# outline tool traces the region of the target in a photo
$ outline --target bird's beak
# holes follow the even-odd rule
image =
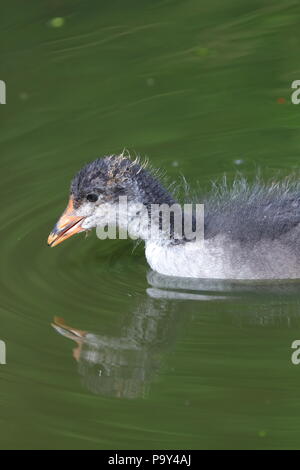
[[[85,230],[81,225],[81,222],[85,219],[82,217],[74,216],[74,204],[72,196],[69,201],[68,205],[66,209],[58,221],[53,230],[50,234],[48,238],[48,245],[53,247],[74,235],[81,232]]]

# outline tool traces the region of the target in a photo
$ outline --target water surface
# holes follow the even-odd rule
[[[206,190],[210,181],[226,172],[230,179],[239,170],[251,179],[260,167],[267,177],[293,172],[300,166],[299,108],[290,102],[292,80],[300,79],[299,46],[299,7],[295,1],[197,1],[137,0],[106,2],[95,0],[24,2],[12,0],[1,7],[0,26],[1,57],[0,78],[7,83],[7,104],[0,107],[1,222],[0,337],[7,345],[7,365],[0,365],[0,448],[190,449],[197,448],[299,448],[300,426],[300,368],[291,364],[291,343],[300,337],[299,282],[239,283],[166,278],[148,270],[141,245],[135,251],[130,241],[99,241],[93,233],[87,240],[80,235],[51,250],[45,245],[48,234],[67,201],[70,180],[77,169],[95,157],[127,150],[148,157],[153,166],[163,167],[173,180],[183,173],[189,182]]]

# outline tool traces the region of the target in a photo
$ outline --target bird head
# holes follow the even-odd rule
[[[101,226],[106,226],[111,222],[115,222],[115,216],[121,196],[125,196],[129,212],[135,213],[133,209],[141,205],[145,207],[157,203],[173,203],[172,197],[161,185],[154,176],[141,165],[137,160],[133,161],[123,155],[115,155],[97,159],[84,166],[74,177],[71,184],[69,201],[67,207],[51,232],[48,239],[48,243],[52,248],[75,234]]]
[[[76,174],[71,183],[70,194],[69,201],[67,207],[59,219],[49,236],[48,243],[52,248],[65,240],[76,234],[93,228],[100,225],[107,225],[110,221],[110,214],[116,213],[113,210],[118,203],[120,196],[126,196],[129,203],[138,202],[141,198],[140,190],[138,186],[136,176],[138,172],[142,170],[141,166],[135,162],[121,155],[119,156],[110,156],[98,159],[86,165]]]

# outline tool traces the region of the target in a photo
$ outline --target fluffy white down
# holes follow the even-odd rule
[[[171,245],[165,246],[156,242],[146,241],[146,258],[151,268],[157,272],[165,275],[195,278],[226,279],[300,279],[300,267],[291,249],[279,241],[273,241],[271,247],[269,242],[260,242],[255,247],[247,248],[220,236],[203,243],[193,242],[180,245]]]
[[[295,241],[291,244],[291,240],[299,240],[300,232],[300,225],[278,239],[272,240],[263,240],[256,242],[252,245],[242,244],[229,238],[225,235],[219,235],[204,241],[197,241],[178,244],[174,244],[158,239],[148,239],[148,217],[147,210],[140,204],[132,204],[123,208],[118,207],[119,221],[126,220],[126,225],[119,224],[120,228],[127,230],[131,238],[144,240],[146,259],[153,270],[163,275],[193,278],[256,280],[263,279],[300,279],[300,265],[294,250]],[[87,216],[83,226],[88,229],[96,225],[100,227],[115,220],[116,207],[109,204],[101,204],[93,210],[92,205],[88,203],[83,205],[76,215],[83,215]]]

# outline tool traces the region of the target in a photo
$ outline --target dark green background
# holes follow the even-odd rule
[[[1,223],[0,258],[0,338],[7,343],[7,365],[0,367],[0,448],[190,449],[195,448],[300,448],[300,368],[291,364],[291,342],[300,337],[298,283],[272,284],[195,283],[175,286],[149,272],[141,247],[132,253],[131,241],[99,241],[93,233],[87,241],[81,235],[52,250],[45,245],[48,234],[67,201],[70,179],[81,166],[95,157],[127,150],[148,157],[152,165],[164,168],[173,180],[183,173],[189,182],[208,188],[210,180],[223,174],[234,175],[237,169],[252,178],[259,167],[267,176],[290,173],[299,167],[300,143],[300,108],[290,102],[292,80],[300,79],[300,6],[293,0],[132,1],[74,0],[11,0],[0,4],[0,79],[7,83],[7,105],[0,105]],[[78,365],[71,355],[75,344],[55,332],[51,325],[54,316],[64,317],[67,324],[93,333],[98,342]],[[54,27],[53,18],[64,18],[62,27]],[[100,360],[92,365],[93,353]]]

